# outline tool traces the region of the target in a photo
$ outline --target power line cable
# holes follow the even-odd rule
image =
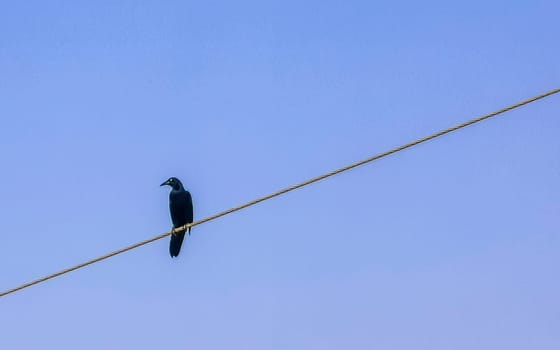
[[[338,174],[385,157],[441,136],[493,117],[560,92],[560,87],[522,101],[516,103],[496,111],[470,120],[403,145],[332,171],[286,188],[243,204],[192,223],[184,225],[178,228],[173,231],[181,231],[216,219],[256,204],[284,194],[319,181]],[[62,275],[98,262],[166,237],[173,233],[169,231],[137,243],[90,260],[76,265],[7,290],[0,293],[0,297],[13,293]]]

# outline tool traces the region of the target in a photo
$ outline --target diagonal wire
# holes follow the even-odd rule
[[[216,219],[229,214],[300,188],[371,162],[379,159],[452,132],[493,117],[560,92],[560,88],[556,88],[536,96],[516,103],[493,112],[470,120],[403,145],[332,171],[259,198],[246,203],[186,225],[174,229],[174,231],[181,231]],[[7,290],[0,293],[0,297],[2,297],[40,283],[109,258],[166,237],[173,233],[169,231],[137,243],[76,265]]]

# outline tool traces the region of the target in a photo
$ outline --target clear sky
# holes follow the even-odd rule
[[[559,1],[239,1],[4,1],[0,14],[0,286],[2,290],[169,230],[168,189],[158,185],[171,176],[180,177],[195,199],[195,219],[207,216],[316,175],[559,86],[560,78]],[[178,259],[169,258],[167,238],[128,253],[0,299],[0,349],[8,349],[482,349],[560,349],[560,215],[560,96],[553,97],[276,199],[194,228]]]

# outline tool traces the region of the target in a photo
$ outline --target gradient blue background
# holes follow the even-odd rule
[[[48,1],[3,2],[0,14],[0,286],[2,290],[169,230],[168,191],[158,185],[172,175],[182,179],[195,198],[195,218],[204,217],[316,175],[559,86],[560,57],[557,1],[281,1],[246,1]],[[178,260],[168,257],[168,238],[0,300],[0,349],[560,349],[560,215],[560,96],[554,96],[478,125],[193,229]]]

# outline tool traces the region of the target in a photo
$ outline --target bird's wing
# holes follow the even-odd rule
[[[187,217],[188,223],[192,223],[194,219],[194,211],[192,199],[190,192],[186,191],[187,197],[186,199],[187,203],[186,207]]]

